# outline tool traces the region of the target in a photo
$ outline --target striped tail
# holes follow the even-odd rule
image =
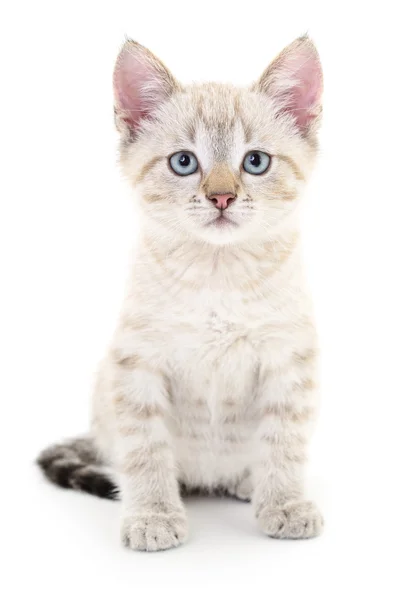
[[[54,445],[46,449],[38,456],[37,463],[49,481],[63,488],[70,488],[92,494],[102,498],[118,499],[118,488],[114,481],[113,472],[101,461],[91,438],[82,437],[69,440],[63,443]]]

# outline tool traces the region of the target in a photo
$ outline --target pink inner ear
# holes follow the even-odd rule
[[[125,120],[130,124],[135,125],[139,119],[141,108],[140,87],[145,79],[147,74],[140,64],[128,52],[124,52],[119,59],[114,75],[114,87],[118,109],[126,114]]]
[[[140,50],[137,46],[124,48],[117,62],[114,74],[114,89],[117,108],[123,121],[134,130],[138,128],[140,121],[148,116],[166,96],[165,83],[157,68],[147,56],[144,49]]]
[[[307,127],[314,117],[319,104],[322,91],[322,74],[319,62],[315,57],[304,56],[301,63],[295,65],[297,68],[293,74],[297,82],[291,89],[292,114],[295,116],[297,123],[301,128]]]
[[[307,41],[301,41],[298,47],[290,48],[276,60],[275,71],[271,73],[271,84],[269,93],[281,98],[282,110],[291,113],[295,118],[296,122],[301,129],[306,129],[314,118],[318,115],[323,86],[322,71],[319,59],[315,48]]]

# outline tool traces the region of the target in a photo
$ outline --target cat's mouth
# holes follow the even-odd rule
[[[231,219],[223,214],[220,214],[218,217],[211,221],[205,226],[208,227],[213,227],[221,229],[228,227],[236,227],[238,226],[236,222]]]

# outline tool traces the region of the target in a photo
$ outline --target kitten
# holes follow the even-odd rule
[[[240,499],[251,500],[260,528],[269,536],[279,538],[308,538],[321,533],[323,523],[318,508],[304,498],[304,474],[307,444],[317,410],[316,339],[311,306],[303,284],[298,231],[298,204],[317,152],[316,136],[321,114],[322,73],[317,51],[307,36],[294,41],[274,60],[255,84],[246,89],[212,83],[183,87],[154,55],[136,42],[125,42],[114,71],[115,119],[121,138],[121,165],[132,187],[138,189],[142,228],[129,288],[112,346],[100,369],[93,401],[91,434],[44,450],[37,461],[52,482],[109,498],[120,492],[122,503],[122,541],[133,549],[155,551],[177,546],[187,538],[187,518],[180,491],[201,488],[210,493],[220,489]]]

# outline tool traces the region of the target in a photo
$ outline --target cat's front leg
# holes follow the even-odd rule
[[[317,394],[315,378],[315,351],[312,346],[299,352],[294,352],[285,367],[277,370],[265,367],[260,399],[261,422],[258,432],[258,457],[253,471],[254,481],[254,492],[253,501],[258,521],[262,530],[271,537],[296,539],[314,537],[322,531],[323,519],[317,507],[304,499],[304,476],[307,446],[317,406]]]
[[[135,550],[157,551],[177,546],[185,540],[187,533],[187,523],[185,510],[181,500],[176,475],[176,466],[171,437],[166,424],[170,409],[169,396],[164,375],[157,369],[135,356],[122,358],[118,357],[115,363],[115,391],[113,399],[116,418],[117,448],[116,459],[121,481],[123,512],[121,530],[123,543]]]

